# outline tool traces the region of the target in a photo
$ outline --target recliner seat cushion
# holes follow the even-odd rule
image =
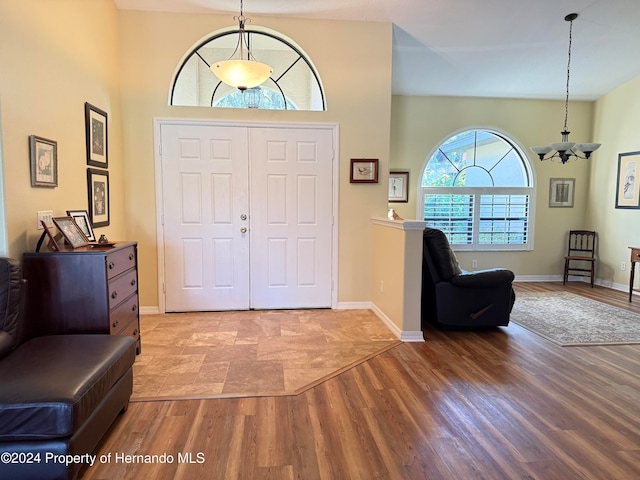
[[[116,382],[130,369],[135,360],[135,342],[132,337],[101,335],[54,335],[34,338],[24,344],[0,361],[0,441],[15,440],[36,440],[65,437],[74,434],[91,414]]]

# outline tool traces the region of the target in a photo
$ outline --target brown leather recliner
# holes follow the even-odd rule
[[[478,329],[508,325],[511,311],[515,300],[515,294],[512,287],[514,276],[512,271],[500,268],[468,272],[461,269],[446,237],[442,231],[426,227],[423,234],[422,309],[422,330],[428,324],[433,324],[441,328]]]
[[[132,391],[133,379],[132,367],[136,354],[135,342],[132,337],[103,335],[55,335],[37,336],[37,326],[27,324],[22,312],[24,285],[20,263],[14,259],[0,258],[0,452],[3,456],[0,466],[0,478],[25,480],[68,479],[76,478],[82,466],[90,462],[90,455],[119,413],[126,409]]]

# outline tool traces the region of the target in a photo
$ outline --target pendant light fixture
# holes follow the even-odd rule
[[[565,16],[564,20],[570,22],[569,33],[569,42],[567,72],[566,89],[565,110],[564,127],[561,133],[561,142],[552,143],[547,146],[537,146],[531,147],[531,150],[539,156],[540,160],[549,160],[555,158],[559,158],[564,165],[572,156],[581,159],[588,159],[593,151],[597,150],[602,145],[597,143],[591,143],[577,144],[568,140],[569,132],[567,126],[569,107],[569,92],[570,70],[571,56],[572,34],[572,25],[574,20],[578,17],[578,13],[572,13]]]
[[[243,15],[243,0],[240,0],[240,15],[233,18],[239,22],[239,32],[238,42],[234,51],[229,59],[214,63],[209,67],[212,71],[220,80],[226,84],[242,91],[256,87],[265,82],[272,75],[272,68],[268,65],[257,61],[250,50],[248,42],[245,33],[245,24],[251,20]],[[238,53],[238,58],[234,59],[235,54]]]

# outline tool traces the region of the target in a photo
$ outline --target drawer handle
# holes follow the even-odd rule
[[[136,279],[132,279],[131,282],[131,286],[135,286],[136,284]]]
[[[117,291],[113,291],[111,296],[113,300],[114,299],[117,298],[118,294]]]
[[[131,253],[129,256],[129,260],[132,261],[134,260],[134,255]]]
[[[110,269],[116,268],[115,267],[115,263],[113,262],[109,262],[108,267]]]
[[[113,325],[113,328],[115,328],[119,325],[119,321],[115,320],[117,321],[114,321],[112,325]]]
[[[132,311],[135,312],[137,310],[137,306],[135,303],[132,307]]]

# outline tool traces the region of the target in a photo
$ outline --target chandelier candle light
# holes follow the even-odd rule
[[[265,82],[272,75],[272,68],[268,65],[257,61],[251,52],[245,37],[245,23],[251,20],[243,15],[243,1],[240,1],[240,15],[233,18],[239,22],[239,36],[237,45],[232,55],[228,60],[217,62],[211,65],[210,69],[221,81],[230,86],[237,88],[242,91],[256,87]],[[237,52],[239,55],[239,59],[233,59]],[[246,47],[246,60],[244,52]]]
[[[569,33],[569,42],[567,72],[565,108],[564,130],[561,132],[562,142],[552,143],[547,146],[534,146],[530,149],[539,156],[540,160],[549,160],[558,157],[564,165],[573,155],[575,158],[588,159],[593,151],[597,150],[602,145],[597,143],[590,143],[578,144],[568,141],[569,132],[567,126],[568,114],[570,69],[572,36],[572,27],[573,21],[578,17],[578,13],[572,13],[565,16],[565,21],[570,22]],[[552,155],[545,156],[550,153]]]

